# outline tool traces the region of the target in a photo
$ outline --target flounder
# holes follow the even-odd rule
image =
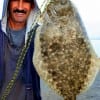
[[[93,82],[98,71],[99,71],[100,61],[93,49],[87,35],[84,27],[80,18],[77,10],[74,6],[70,0],[50,0],[50,1],[46,7],[46,8],[41,17],[42,22],[43,22],[41,26],[40,25],[36,32],[34,52],[33,58],[33,62],[38,73],[46,82],[50,87],[56,91],[59,95],[63,96],[65,100],[76,100],[76,96],[83,91],[87,89],[88,89]]]

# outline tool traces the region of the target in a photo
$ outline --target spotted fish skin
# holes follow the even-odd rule
[[[69,0],[51,0],[41,17],[43,23],[42,24],[37,30],[35,41],[35,47],[33,59],[33,62],[37,71],[41,77],[45,80],[50,87],[56,91],[59,95],[63,96],[65,100],[76,100],[76,95],[77,95],[84,90],[86,90],[92,83],[98,71],[98,64],[96,63],[97,59],[96,55],[90,43],[83,25],[76,8],[74,6]]]

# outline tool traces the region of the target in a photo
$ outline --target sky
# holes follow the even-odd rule
[[[82,19],[86,27],[88,34],[89,35],[91,39],[100,39],[100,27],[99,29],[100,23],[100,11],[99,13],[100,7],[100,0],[72,0],[74,4],[75,4],[78,9]]]
[[[100,10],[99,12],[100,8],[100,0],[71,0],[74,4],[78,10],[82,19],[84,24],[87,31],[88,36],[93,47],[93,48],[95,51],[98,57],[100,57]]]
[[[1,14],[3,5],[3,0],[0,0],[0,4],[1,2],[0,7],[0,20],[2,16]]]
[[[93,47],[96,52],[96,53],[100,58],[100,45],[99,47],[100,43],[100,13],[99,9],[100,11],[100,5],[99,7],[100,1],[100,0],[71,0],[78,10],[80,15],[85,27],[89,38]],[[0,13],[2,12],[3,1],[5,0],[0,0],[1,5],[0,8]],[[40,7],[41,5],[44,0],[37,0],[37,1],[39,5]],[[2,15],[0,14],[0,19]]]

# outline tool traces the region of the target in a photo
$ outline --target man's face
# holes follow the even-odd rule
[[[32,8],[32,4],[31,4],[30,0],[8,0],[10,1],[9,6],[9,16],[11,20],[15,22],[20,23],[26,22],[27,19],[29,15]]]

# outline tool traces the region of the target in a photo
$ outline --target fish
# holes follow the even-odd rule
[[[48,0],[50,1],[46,6],[42,14],[40,19],[42,24],[37,28],[34,43],[34,47],[33,62],[37,72],[39,75],[48,85],[51,88],[60,95],[65,99],[63,100],[76,100],[76,96],[81,93],[84,92],[89,89],[93,83],[98,72],[100,68],[100,59],[97,55],[93,48],[89,39],[85,28],[81,18],[76,7],[75,6],[70,0]]]

